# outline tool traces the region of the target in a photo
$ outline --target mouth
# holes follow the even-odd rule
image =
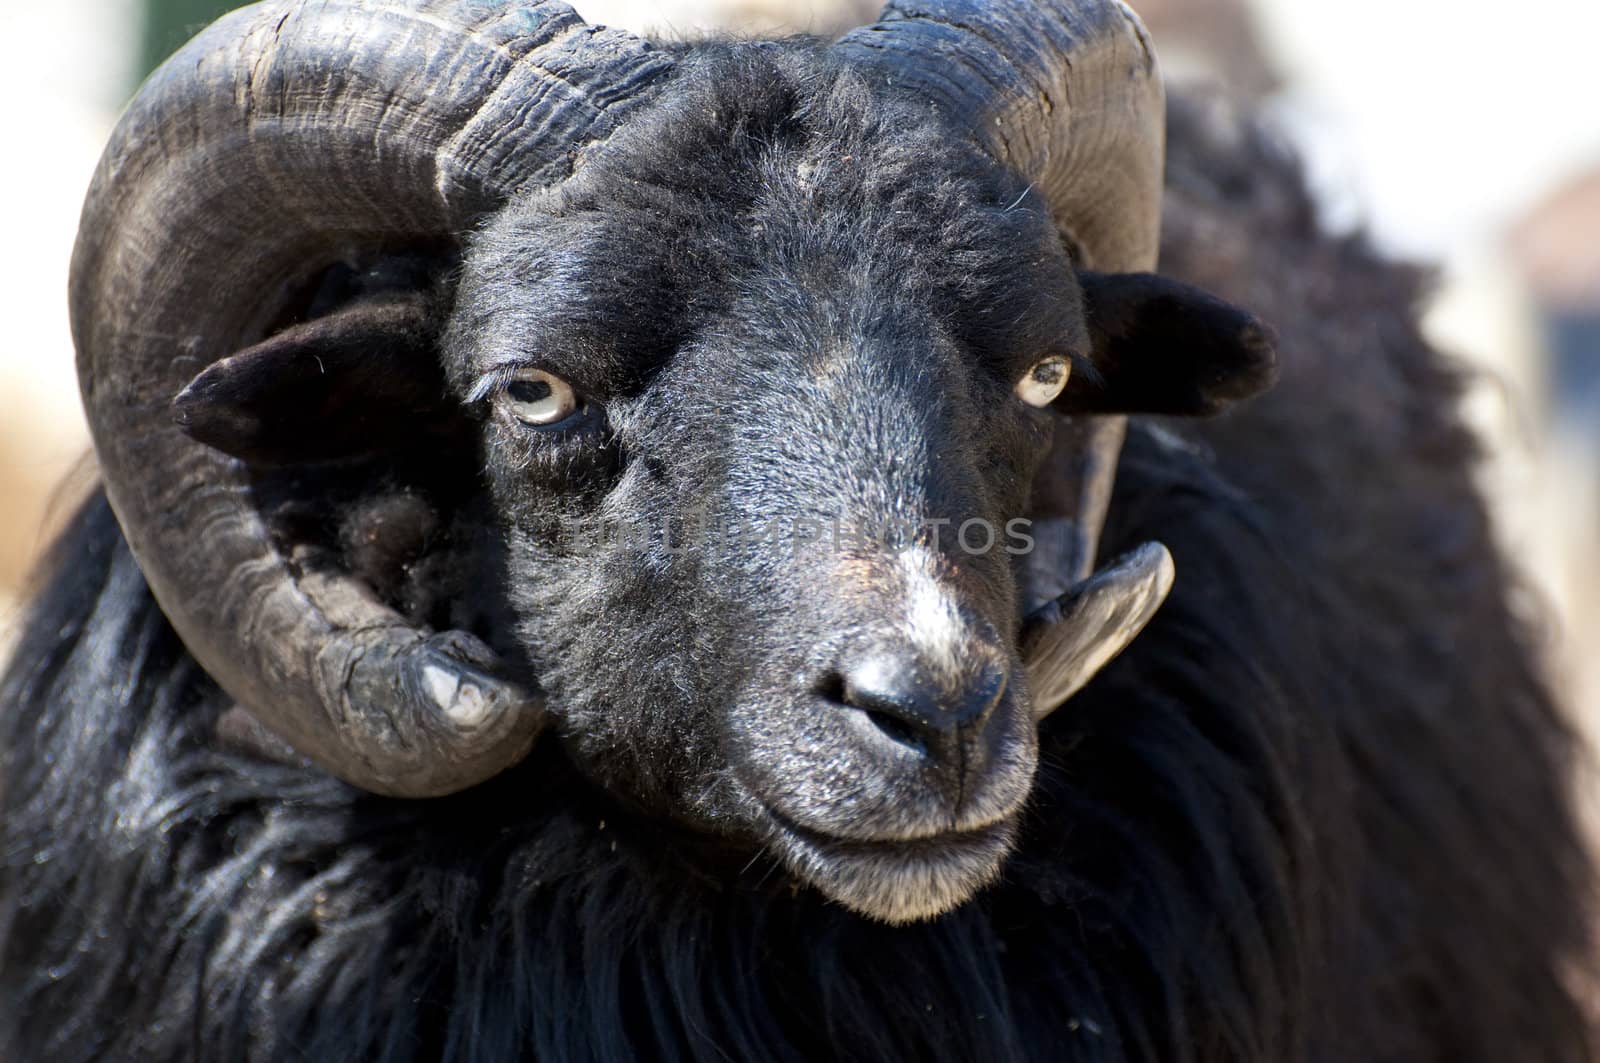
[[[769,845],[795,875],[837,903],[861,915],[896,926],[933,919],[965,903],[996,878],[1015,840],[1016,814],[975,829],[952,831],[906,839],[868,840],[838,837],[802,825],[768,806],[765,811],[772,830]]]
[[[1016,647],[1029,682],[995,701],[971,732],[927,724],[939,712],[907,713],[897,703],[819,694],[800,704],[757,701],[767,712],[750,714],[731,738],[735,799],[742,805],[740,819],[796,879],[862,917],[896,925],[935,919],[970,901],[997,879],[1016,842],[1021,811],[1031,793],[1038,760],[1039,723],[1091,679],[1140,632],[1172,587],[1172,559],[1164,547],[1151,542],[1110,563],[1030,613]],[[908,721],[943,744],[913,745],[885,726],[884,717]]]

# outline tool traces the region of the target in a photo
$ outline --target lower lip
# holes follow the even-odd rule
[[[881,857],[886,853],[920,856],[950,855],[952,851],[985,849],[991,847],[1009,830],[1010,820],[1002,820],[974,830],[951,832],[912,839],[887,838],[879,840],[842,837],[821,832],[804,826],[768,807],[767,813],[786,836],[809,847],[824,851],[830,855],[845,857]]]

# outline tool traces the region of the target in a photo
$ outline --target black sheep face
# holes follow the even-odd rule
[[[1015,575],[1031,479],[1051,440],[1051,415],[1018,398],[1017,386],[1042,359],[1081,357],[1087,343],[1078,282],[1050,221],[1023,183],[843,77],[808,83],[721,66],[714,77],[690,75],[665,107],[583,162],[572,181],[505,210],[469,250],[445,344],[451,381],[485,418],[485,461],[509,559],[506,578],[523,645],[559,719],[571,756],[597,781],[632,802],[740,844],[771,847],[802,878],[851,908],[892,922],[931,917],[964,901],[997,873],[1033,779],[1038,741],[1015,645],[1020,611]]]
[[[810,48],[728,45],[690,54],[661,102],[580,160],[569,180],[511,202],[468,244],[455,286],[439,280],[452,253],[426,248],[329,269],[286,311],[288,327],[203,371],[175,400],[177,418],[191,436],[246,462],[280,542],[306,566],[327,564],[325,513],[347,517],[336,561],[420,625],[470,627],[538,677],[573,761],[619,798],[742,849],[771,848],[802,878],[853,909],[893,922],[933,916],[967,899],[999,870],[1036,767],[1037,736],[1017,649],[1030,495],[1058,413],[1209,414],[1268,385],[1275,365],[1268,333],[1245,312],[1161,277],[1080,272],[1031,187],[927,112],[894,104]],[[435,507],[456,531],[486,522],[503,585],[467,591],[454,545],[481,546],[469,531],[434,549]],[[1093,622],[1063,644],[1093,644]],[[340,503],[352,490],[377,504]],[[516,620],[497,623],[505,599]]]

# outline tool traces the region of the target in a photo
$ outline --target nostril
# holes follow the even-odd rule
[[[828,674],[817,683],[815,690],[821,697],[859,714],[859,718],[877,732],[897,744],[921,755],[928,755],[927,731],[938,729],[929,706],[919,705],[914,696],[916,687],[897,680],[898,670],[877,659],[869,659],[853,669]]]
[[[935,760],[959,759],[962,743],[981,732],[1004,699],[1009,673],[1000,659],[986,660],[975,653],[967,666],[932,671],[918,655],[879,648],[852,658],[820,678],[813,688],[817,695],[853,713],[855,723],[863,734],[891,741],[898,747]]]
[[[920,755],[926,756],[929,751],[920,731],[916,727],[895,715],[865,707],[860,707],[868,722],[892,741]]]
[[[847,682],[843,674],[836,672],[830,672],[822,677],[814,686],[814,692],[819,696],[829,701],[842,705],[848,705],[846,689]]]
[[[1002,700],[1008,686],[1008,676],[1006,670],[997,667],[985,669],[975,682],[968,687],[956,710],[959,726],[970,728],[981,727],[986,723]]]

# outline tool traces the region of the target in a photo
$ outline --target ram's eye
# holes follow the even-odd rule
[[[577,410],[579,403],[577,395],[568,383],[548,373],[532,369],[521,371],[504,385],[499,396],[499,402],[510,415],[522,423],[532,426],[551,426],[566,420]]]
[[[1070,375],[1070,361],[1064,357],[1057,356],[1044,359],[1032,366],[1016,385],[1015,392],[1027,405],[1041,408],[1049,405],[1061,394],[1067,383]]]

